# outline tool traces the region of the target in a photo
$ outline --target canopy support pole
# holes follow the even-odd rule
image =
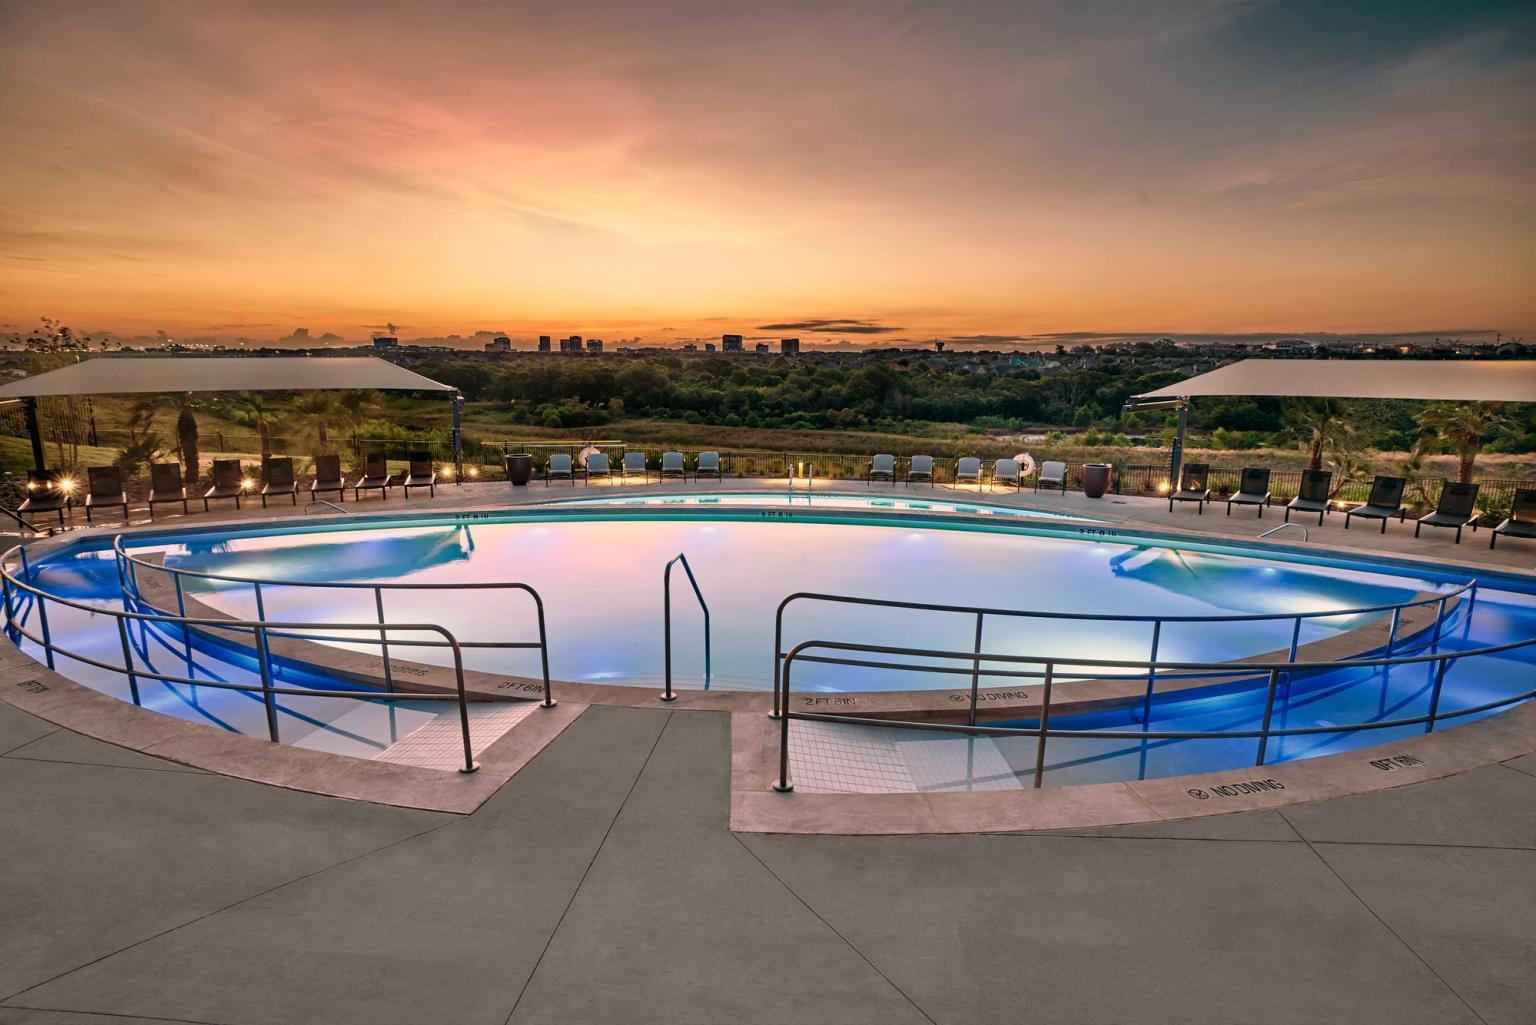
[[[1177,490],[1180,484],[1180,479],[1183,457],[1183,453],[1187,424],[1188,405],[1186,401],[1179,405],[1177,415],[1177,426],[1171,454],[1171,464],[1169,484],[1171,490]]]
[[[450,396],[452,407],[452,437],[455,471],[455,486],[462,485],[463,477],[463,462],[461,416],[462,407],[464,399],[462,393],[458,390],[454,390]]]
[[[25,423],[29,434],[34,464],[34,468],[40,473],[46,470],[43,440],[41,435],[36,397],[29,396],[23,398],[23,407]]]

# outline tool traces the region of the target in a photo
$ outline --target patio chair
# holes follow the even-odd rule
[[[1017,492],[1021,489],[1020,470],[1018,463],[1011,458],[996,459],[988,488],[1001,483],[1005,487],[1011,484]]]
[[[956,486],[968,481],[975,483],[980,488],[981,466],[980,459],[976,457],[961,457],[957,463],[954,482]]]
[[[188,513],[188,497],[183,481],[181,466],[175,462],[153,463],[150,468],[151,490],[148,500],[150,518],[154,519],[154,509],[157,504],[170,504],[181,503],[184,514]]]
[[[241,501],[247,487],[247,481],[240,463],[238,459],[214,459],[212,469],[212,486],[202,495],[206,511],[210,510],[210,501],[232,499],[235,503],[237,509],[241,508]]]
[[[435,484],[436,474],[430,453],[417,453],[408,456],[408,473],[402,484],[405,497],[408,501],[412,489],[426,488],[429,492],[429,497],[435,497]]]
[[[1196,502],[1199,514],[1203,515],[1204,505],[1210,500],[1209,479],[1209,465],[1201,463],[1191,463],[1184,466],[1179,488],[1169,495],[1169,511],[1173,512],[1174,502]]]
[[[334,492],[339,495],[339,501],[344,502],[345,491],[347,486],[341,470],[339,456],[333,453],[319,456],[315,460],[315,476],[310,488],[311,498],[316,499],[319,495]]]
[[[292,504],[296,505],[297,485],[292,457],[275,457],[268,460],[265,467],[266,481],[260,492],[260,496],[263,508],[267,507],[267,498],[272,497],[289,496]]]
[[[877,479],[882,479],[889,483],[894,484],[895,456],[888,454],[876,454],[873,458],[866,476],[866,482],[867,486]]]
[[[1307,469],[1302,472],[1298,495],[1286,505],[1284,518],[1287,523],[1292,511],[1318,514],[1320,527],[1324,517],[1330,511],[1331,471]]]
[[[1067,486],[1067,464],[1062,461],[1044,461],[1037,473],[1034,488],[1036,494],[1042,487],[1051,488],[1056,488],[1064,493]]]
[[[1515,492],[1510,516],[1493,528],[1490,543],[1490,549],[1494,548],[1498,538],[1501,534],[1517,538],[1536,539],[1536,489],[1519,489]]]
[[[670,477],[676,477],[686,482],[687,478],[686,464],[684,454],[677,451],[669,451],[662,454],[659,475],[659,480],[664,480]]]
[[[68,497],[67,493],[59,484],[59,474],[55,471],[27,470],[27,498],[18,506],[17,513],[57,513],[60,524],[64,524],[66,504]]]
[[[641,477],[642,483],[648,483],[648,473],[645,453],[638,451],[625,451],[622,463],[622,472],[623,480],[626,484],[631,474],[637,474]]]
[[[360,500],[362,491],[379,490],[382,499],[387,501],[389,490],[394,484],[393,476],[389,473],[386,457],[381,453],[374,453],[365,456],[363,474],[353,485],[355,500]]]
[[[1246,467],[1241,472],[1239,490],[1227,499],[1227,516],[1231,515],[1233,505],[1256,505],[1258,509],[1258,518],[1262,519],[1263,513],[1271,498],[1270,483],[1271,471],[1267,468],[1258,468]]]
[[[129,519],[128,501],[121,470],[115,466],[108,467],[91,467],[87,469],[88,486],[84,503],[87,521],[91,522],[93,510],[118,507],[122,508],[125,524]]]
[[[1454,529],[1456,533],[1454,543],[1460,543],[1463,528],[1470,526],[1476,532],[1479,515],[1475,507],[1480,484],[1445,481],[1443,485],[1435,510],[1416,519],[1415,538],[1419,537],[1421,529],[1425,525]]]
[[[1366,505],[1346,511],[1345,528],[1349,528],[1351,518],[1357,516],[1368,519],[1379,519],[1381,523],[1381,533],[1385,533],[1387,522],[1394,515],[1402,522],[1406,520],[1406,509],[1402,501],[1407,482],[1404,478],[1381,475],[1377,475],[1374,480]]]
[[[934,485],[934,460],[932,456],[919,454],[910,457],[906,480],[909,486],[916,480],[926,480],[930,485]]]
[[[545,482],[547,487],[552,479],[561,478],[568,480],[574,485],[574,475],[572,458],[569,454],[557,453],[549,456],[546,466]]]
[[[699,453],[694,474],[695,483],[703,476],[712,475],[718,480],[722,480],[721,471],[721,461],[718,451],[704,451]]]
[[[601,477],[607,479],[611,484],[612,478],[612,472],[609,457],[602,453],[594,453],[587,458],[584,474],[584,483],[589,485],[593,477]]]

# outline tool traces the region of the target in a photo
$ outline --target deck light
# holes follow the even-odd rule
[[[445,463],[440,466],[439,475],[446,480],[454,480],[454,469],[453,464]]]
[[[479,467],[472,465],[466,467],[465,472],[466,478],[475,479],[479,477]]]
[[[241,491],[252,491],[254,488],[256,483],[251,477],[242,477],[240,484]]]
[[[56,486],[58,490],[66,494],[72,494],[78,487],[79,483],[77,479],[71,476],[63,476],[58,479]]]
[[[1167,494],[1170,490],[1171,484],[1166,480],[1159,482],[1157,489],[1159,494]]]

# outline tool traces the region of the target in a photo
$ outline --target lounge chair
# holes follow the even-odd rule
[[[1241,471],[1239,490],[1227,499],[1227,516],[1231,515],[1232,505],[1256,505],[1258,509],[1258,518],[1262,519],[1264,508],[1269,504],[1271,493],[1269,484],[1271,473],[1270,469],[1248,467]]]
[[[339,495],[339,501],[344,502],[345,491],[347,486],[341,470],[339,456],[335,454],[328,454],[315,457],[315,477],[311,484],[310,491],[312,500],[323,494],[334,492]]]
[[[297,485],[292,457],[275,457],[268,460],[265,467],[266,481],[260,492],[262,506],[266,509],[268,497],[290,496],[292,504],[296,505]]]
[[[365,456],[363,474],[353,485],[354,499],[360,501],[362,491],[375,490],[380,491],[382,499],[387,501],[389,490],[394,484],[393,477],[389,472],[386,458],[381,452]]]
[[[699,453],[694,475],[695,483],[703,476],[712,475],[718,480],[722,480],[721,471],[721,463],[719,453],[715,451],[704,451]]]
[[[642,483],[648,483],[648,471],[646,465],[646,458],[644,452],[634,451],[625,451],[622,463],[622,471],[623,479],[626,484],[630,474],[637,474],[641,477]]]
[[[866,475],[866,485],[870,484],[876,479],[882,479],[889,483],[894,484],[895,456],[888,454],[878,454],[873,457],[869,470]]]
[[[1536,539],[1536,489],[1517,489],[1512,504],[1511,515],[1493,528],[1490,543],[1490,549],[1494,548],[1500,534],[1518,538]]]
[[[1331,471],[1306,469],[1302,471],[1298,495],[1287,504],[1284,518],[1287,523],[1292,511],[1318,514],[1320,527],[1324,517],[1330,510]]]
[[[585,467],[585,478],[584,483],[589,484],[593,477],[602,477],[612,482],[612,472],[609,457],[602,453],[595,453],[588,456]]]
[[[1034,488],[1036,494],[1042,487],[1051,488],[1056,488],[1064,493],[1067,486],[1067,463],[1060,461],[1044,461],[1037,473]]]
[[[906,479],[910,486],[914,480],[927,480],[932,486],[934,483],[934,458],[928,455],[915,455],[910,458]]]
[[[1183,470],[1179,488],[1169,495],[1169,512],[1173,511],[1175,502],[1196,502],[1198,512],[1203,515],[1204,505],[1210,500],[1209,479],[1209,465],[1201,463],[1186,464]]]
[[[546,465],[545,483],[547,487],[552,479],[561,478],[568,480],[574,485],[574,475],[572,458],[568,453],[551,454]]]
[[[154,518],[154,509],[157,504],[170,504],[181,503],[184,514],[188,513],[188,499],[180,465],[174,462],[154,463],[150,466],[151,490],[148,500],[150,518]]]
[[[1346,511],[1345,528],[1349,528],[1351,518],[1357,516],[1368,519],[1379,519],[1381,523],[1381,533],[1385,533],[1387,522],[1394,515],[1402,522],[1406,517],[1406,509],[1402,502],[1406,482],[1405,478],[1379,475],[1374,480],[1366,505]]]
[[[1005,486],[1012,485],[1017,492],[1021,489],[1020,470],[1018,463],[1013,458],[1003,458],[995,461],[991,477],[988,483],[989,488],[994,485],[1001,484]]]
[[[241,508],[241,501],[247,487],[247,480],[238,459],[215,459],[212,468],[212,485],[203,495],[205,511],[209,510],[211,500],[233,499],[237,509]]]
[[[954,482],[956,486],[968,481],[975,483],[980,487],[981,469],[980,459],[976,457],[961,457],[957,463]]]
[[[686,482],[687,476],[685,458],[682,452],[674,451],[670,451],[662,453],[659,475],[659,481],[671,477],[676,477]]]
[[[1456,545],[1460,543],[1463,528],[1470,526],[1475,532],[1479,515],[1475,507],[1480,484],[1445,481],[1443,485],[1435,510],[1417,519],[1414,536],[1419,538],[1421,528],[1426,525],[1454,529]]]
[[[435,483],[436,475],[430,453],[415,453],[408,458],[408,473],[402,484],[404,494],[407,500],[412,489],[428,488],[430,497],[435,497]]]
[[[64,524],[66,504],[68,497],[67,493],[59,484],[59,474],[55,471],[27,470],[27,497],[19,506],[17,510],[19,514],[57,513],[60,524]]]
[[[84,503],[87,521],[91,522],[93,510],[118,507],[122,508],[125,524],[129,518],[128,503],[121,470],[115,466],[108,467],[91,467],[87,469],[88,488]]]

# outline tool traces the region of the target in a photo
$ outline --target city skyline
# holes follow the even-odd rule
[[[655,346],[740,332],[750,340],[799,335],[806,344],[1033,346],[1128,337],[1523,337],[1536,325],[1532,18],[1520,5],[1299,4],[1086,6],[402,5],[359,19],[356,5],[0,6],[0,135],[11,158],[0,169],[0,332],[24,332],[48,315],[98,337],[278,341],[299,328],[357,343],[392,320],[410,337],[573,334]]]

